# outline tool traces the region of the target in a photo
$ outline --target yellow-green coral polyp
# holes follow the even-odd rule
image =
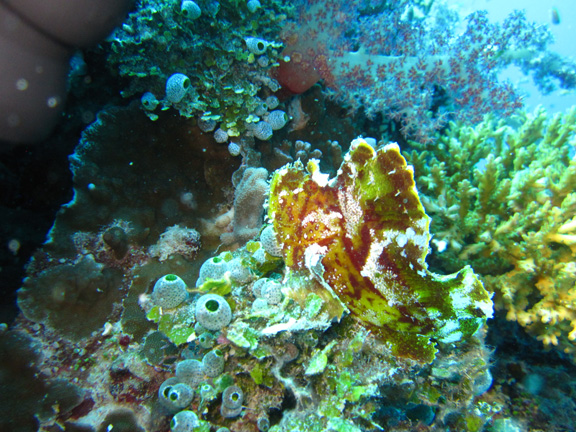
[[[469,266],[452,276],[441,276],[429,272],[424,260],[428,251],[429,233],[429,220],[421,204],[415,187],[412,168],[407,165],[396,144],[389,144],[376,151],[363,140],[359,139],[353,142],[336,178],[328,181],[313,162],[308,164],[306,172],[300,162],[278,170],[272,180],[269,207],[269,214],[282,247],[285,262],[292,272],[308,272],[325,287],[332,291],[352,314],[389,345],[395,354],[422,362],[432,362],[437,351],[431,339],[447,342],[456,342],[473,334],[493,312],[490,297]]]

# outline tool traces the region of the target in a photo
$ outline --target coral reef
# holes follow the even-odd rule
[[[143,102],[144,112],[154,121],[162,110],[174,107],[182,115],[220,124],[220,128],[230,137],[238,135],[267,110],[266,99],[270,94],[279,90],[279,84],[268,75],[268,70],[278,65],[280,43],[273,41],[291,10],[288,1],[275,0],[268,3],[266,9],[251,10],[245,1],[219,2],[211,0],[202,0],[195,3],[202,13],[193,20],[184,3],[160,0],[140,0],[136,9],[131,13],[122,27],[116,30],[110,41],[107,65],[114,73],[126,78],[127,86],[121,94],[125,97],[147,94],[147,102],[153,95],[156,102],[151,105]],[[260,107],[264,107],[263,112],[256,114]],[[188,5],[195,2],[184,2]]]
[[[45,244],[34,254],[18,294],[19,316],[13,324],[0,324],[0,430],[13,431],[290,432],[430,431],[571,430],[575,413],[573,365],[568,358],[576,359],[576,192],[576,109],[549,119],[544,111],[476,122],[485,111],[507,116],[517,105],[514,91],[495,74],[505,65],[516,64],[533,73],[542,88],[575,86],[573,63],[545,50],[550,34],[515,13],[501,24],[490,24],[482,11],[467,17],[458,36],[453,13],[438,1],[216,0],[139,0],[124,25],[99,46],[78,56],[73,88],[95,82],[104,95],[117,94],[96,116],[92,99],[81,105],[88,125],[70,159],[74,198],[59,211]],[[321,79],[325,81],[296,96],[290,94]],[[527,351],[521,361],[510,353]],[[12,254],[20,245],[9,243]]]
[[[517,321],[547,346],[556,346],[567,353],[576,354],[576,277],[575,256],[576,172],[576,108],[550,118],[541,108],[531,114],[519,114],[508,122],[491,118],[475,127],[454,124],[434,145],[406,154],[407,158],[414,166],[423,204],[433,221],[431,228],[435,252],[431,258],[431,265],[449,272],[464,265],[470,265],[480,274],[488,289],[495,293],[495,305],[506,310],[508,319]]]
[[[405,343],[389,344],[375,326],[368,331],[344,311],[358,312],[353,306],[341,304],[323,284],[308,275],[289,270],[296,257],[287,255],[277,242],[271,224],[262,231],[262,242],[252,240],[232,252],[227,251],[205,261],[196,284],[199,262],[179,253],[180,247],[170,247],[166,259],[151,253],[167,239],[158,234],[152,248],[131,234],[128,222],[118,220],[113,226],[104,226],[99,232],[79,232],[71,241],[74,251],[55,249],[54,239],[64,235],[68,215],[63,212],[45,249],[36,255],[26,286],[20,292],[22,308],[48,302],[49,318],[26,312],[19,329],[30,334],[37,351],[44,353],[36,366],[49,380],[56,376],[75,385],[74,390],[83,396],[70,403],[71,408],[47,415],[41,423],[47,428],[58,422],[71,429],[101,430],[126,424],[134,430],[168,431],[192,421],[199,432],[218,426],[241,432],[253,432],[266,425],[277,432],[306,426],[312,430],[359,430],[390,425],[441,424],[469,421],[465,411],[478,406],[474,420],[483,425],[498,411],[496,407],[481,410],[476,398],[490,386],[482,383],[475,394],[473,383],[487,375],[489,353],[483,346],[484,331],[476,331],[484,316],[474,317],[458,341],[443,328],[400,330],[402,337],[422,344],[407,353]],[[119,275],[110,288],[94,294],[117,293],[94,319],[81,318],[83,304],[78,296],[66,309],[47,297],[48,276],[62,268],[84,272],[89,279],[99,274],[82,266],[87,265]],[[395,146],[387,149],[397,168],[418,219],[426,221],[410,176]],[[446,304],[436,304],[439,313],[422,307],[419,317],[431,325],[425,314],[456,323],[466,321],[469,317],[453,315]],[[345,171],[365,157],[369,159],[376,153],[361,139],[341,167]],[[446,379],[458,382],[457,401],[446,402],[437,396]],[[480,295],[482,301],[490,301],[472,273],[465,269],[462,280],[470,285],[470,296]],[[426,272],[431,286],[440,289],[444,283],[454,289],[461,284],[448,276],[441,282]],[[427,367],[411,360],[432,361],[437,375],[422,373]],[[72,332],[63,325],[72,320],[84,322]],[[426,250],[415,246],[421,271]],[[466,294],[461,292],[458,307],[465,312]],[[417,305],[407,295],[407,310],[417,311]],[[418,278],[405,267],[411,283],[418,287]],[[461,377],[443,371],[452,368],[465,371]],[[396,256],[402,252],[392,243],[389,254]],[[110,243],[109,247],[102,237],[113,228]],[[427,344],[431,335],[439,339],[436,347]],[[385,192],[366,188],[369,196]],[[393,413],[379,407],[395,406]],[[386,325],[393,328],[391,314]],[[187,285],[188,296],[181,290]],[[123,229],[125,238],[116,229]]]

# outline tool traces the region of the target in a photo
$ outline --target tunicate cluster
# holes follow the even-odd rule
[[[223,354],[220,350],[216,349],[205,354],[202,360],[202,369],[205,375],[214,378],[218,376],[223,372],[224,368],[224,359]]]
[[[228,325],[232,318],[232,314],[230,306],[223,297],[215,294],[206,294],[199,298],[196,303],[195,312],[196,319],[202,326],[208,330],[214,331],[219,330]]]
[[[194,391],[188,384],[182,383],[176,378],[172,377],[163,382],[158,391],[158,397],[161,404],[173,412],[180,410],[188,406],[191,402],[194,395]]]
[[[263,249],[269,254],[275,257],[282,257],[282,249],[278,243],[274,229],[273,225],[269,225],[260,233],[260,241]]]
[[[267,122],[263,120],[262,120],[257,123],[256,124],[253,129],[253,135],[257,138],[264,141],[268,140],[272,137],[273,133],[273,130],[271,125]]]
[[[252,54],[259,55],[263,54],[266,50],[268,45],[268,42],[263,39],[258,38],[254,37],[246,37],[245,40],[248,49]]]
[[[168,309],[174,308],[180,305],[187,297],[187,291],[185,282],[178,276],[173,274],[169,274],[162,277],[155,283],[152,294],[152,299],[155,305]]]
[[[228,133],[224,130],[220,128],[219,128],[214,131],[214,138],[217,143],[224,143],[228,141]]]
[[[322,159],[322,152],[318,149],[312,150],[312,146],[309,142],[305,142],[300,140],[297,140],[294,145],[295,151],[295,155],[296,159],[299,159],[304,162],[308,161],[310,159]]]
[[[171,432],[191,432],[201,425],[197,415],[192,411],[184,410],[177,413],[172,419],[170,424]]]
[[[189,78],[185,75],[180,73],[175,73],[169,77],[166,83],[166,98],[169,102],[174,103],[178,103],[183,99],[187,92],[189,88],[191,83]]]
[[[255,106],[252,111],[245,119],[244,126],[247,131],[257,138],[264,141],[269,140],[272,136],[274,131],[283,128],[290,119],[286,112],[276,108],[280,105],[277,96],[271,95],[264,100],[256,98],[258,102]],[[265,56],[260,56],[257,60],[260,67],[264,67],[269,64],[269,59]]]
[[[184,0],[181,4],[181,14],[187,18],[193,20],[198,19],[201,15],[201,10],[199,6],[194,1],[188,0]]]
[[[285,126],[289,119],[288,115],[284,111],[280,110],[274,110],[268,114],[267,121],[270,125],[273,130],[279,130]]]
[[[279,304],[282,300],[281,284],[271,279],[265,278],[261,278],[254,283],[252,289],[254,296],[258,299],[265,300],[267,304],[276,305],[274,304]]]
[[[148,111],[154,111],[158,105],[160,103],[159,102],[154,94],[150,92],[147,92],[142,95],[141,99],[141,103],[144,109]]]
[[[223,279],[228,275],[231,280],[239,285],[243,285],[252,280],[252,275],[247,267],[243,264],[242,259],[238,258],[231,259],[229,258],[224,258],[222,255],[215,257],[209,259],[202,264],[196,286],[199,287],[208,279]]]
[[[222,394],[222,398],[221,413],[223,417],[228,418],[232,418],[241,414],[242,408],[243,399],[244,397],[242,389],[236,385],[232,385],[224,390]]]

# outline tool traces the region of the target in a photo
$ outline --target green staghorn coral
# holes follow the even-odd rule
[[[415,189],[412,168],[408,167],[396,144],[389,144],[376,151],[361,138],[353,142],[336,178],[330,180],[320,172],[315,162],[308,162],[308,173],[297,163],[277,171],[271,182],[269,213],[282,248],[286,265],[295,273],[308,272],[325,288],[332,292],[350,313],[388,344],[394,354],[421,362],[432,362],[437,350],[431,339],[449,343],[464,339],[475,333],[492,311],[491,298],[468,266],[454,275],[442,276],[428,272],[425,260],[428,250],[429,235],[428,230],[429,219],[425,213]]]
[[[488,119],[474,128],[453,124],[434,146],[418,152],[413,151],[405,156],[415,166],[416,178],[426,210],[433,218],[432,231],[437,252],[431,259],[432,265],[448,271],[469,264],[482,275],[488,289],[495,292],[496,306],[507,311],[507,318],[518,322],[547,346],[555,346],[568,353],[576,353],[576,192],[576,161],[574,157],[576,141],[576,108],[550,118],[542,108],[531,114],[520,114],[509,124]]]

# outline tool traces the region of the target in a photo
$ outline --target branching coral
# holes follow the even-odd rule
[[[431,262],[449,271],[468,263],[483,275],[488,288],[495,292],[497,306],[506,309],[508,319],[517,321],[546,345],[554,345],[567,352],[576,353],[576,221],[576,161],[574,157],[576,142],[576,107],[550,119],[541,108],[531,115],[523,114],[513,119],[515,127],[489,119],[474,128],[453,124],[447,134],[428,150],[410,153],[407,158],[414,164],[419,187],[425,196],[423,203],[433,218],[432,228],[435,238],[433,242],[440,253],[433,256]]]

